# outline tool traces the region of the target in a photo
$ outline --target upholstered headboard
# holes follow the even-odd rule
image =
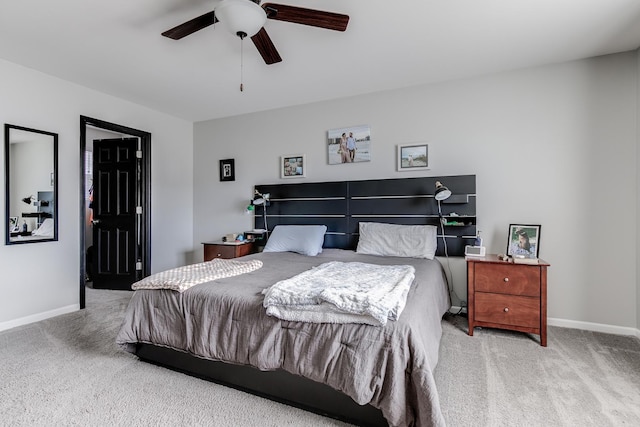
[[[289,184],[257,185],[255,189],[261,193],[270,193],[270,203],[267,209],[267,222],[269,231],[279,224],[297,225],[310,224],[325,224],[328,228],[323,247],[349,249],[356,249],[360,221],[412,225],[438,225],[438,255],[445,255],[437,203],[434,198],[435,184],[438,180],[452,191],[452,196],[441,203],[442,214],[449,223],[443,227],[448,254],[454,256],[463,256],[465,245],[472,244],[476,235],[476,192],[475,175],[450,176],[331,182],[320,182]],[[255,228],[264,228],[262,207],[257,207],[254,218]]]

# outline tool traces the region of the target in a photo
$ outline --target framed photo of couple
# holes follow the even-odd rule
[[[365,162],[371,161],[371,133],[369,125],[358,125],[342,128],[331,129],[327,131],[328,165],[339,164]]]
[[[507,255],[511,256],[518,255],[523,255],[529,258],[538,258],[539,252],[540,233],[541,225],[509,224],[509,231],[507,249]]]

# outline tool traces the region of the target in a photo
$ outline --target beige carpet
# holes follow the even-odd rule
[[[142,362],[117,347],[113,341],[131,293],[87,289],[88,309],[5,331],[0,333],[0,426],[222,426],[290,426],[303,427],[342,426],[346,424]],[[640,339],[559,328],[549,328],[549,348],[542,348],[528,335],[486,329],[477,330],[473,338],[466,335],[465,318],[448,316],[443,322],[444,332],[436,375],[442,408],[449,426],[640,426]]]
[[[563,328],[550,327],[548,331],[548,348],[539,346],[537,336],[508,331],[476,328],[472,338],[467,335],[466,318],[447,316],[443,322],[444,330],[436,376],[443,411],[449,426],[640,426],[640,340],[636,338]]]

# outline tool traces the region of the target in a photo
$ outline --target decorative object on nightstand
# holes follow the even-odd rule
[[[508,259],[504,260],[497,255],[488,255],[484,257],[466,257],[467,267],[468,301],[468,335],[473,336],[475,326],[513,330],[528,333],[539,334],[541,346],[547,346],[547,268],[551,265],[540,258],[536,265],[518,264]]]
[[[266,245],[267,235],[267,230],[263,229],[254,229],[249,231],[245,231],[244,234],[247,240],[252,242],[259,247],[263,247]]]
[[[482,246],[476,246],[466,245],[465,248],[465,256],[475,256],[484,257],[486,254],[486,248]]]
[[[465,246],[465,256],[479,256],[484,257],[486,254],[486,248],[482,244],[482,239],[480,236],[480,230],[477,230],[476,236],[473,247],[469,245]]]
[[[254,243],[249,241],[240,241],[226,242],[218,241],[216,242],[203,242],[204,248],[204,261],[210,261],[216,258],[231,259],[251,254],[257,252]]]

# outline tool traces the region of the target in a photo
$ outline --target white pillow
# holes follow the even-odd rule
[[[379,223],[359,222],[359,239],[357,248],[357,252],[362,254],[433,259],[437,248],[437,227],[430,225],[402,225]]]
[[[315,256],[321,252],[327,227],[324,225],[277,225],[272,232],[267,242],[263,252],[294,252],[310,256]]]
[[[51,218],[46,218],[38,228],[38,229],[33,231],[31,235],[40,236],[49,236],[53,237],[54,231],[54,226],[53,219]]]

